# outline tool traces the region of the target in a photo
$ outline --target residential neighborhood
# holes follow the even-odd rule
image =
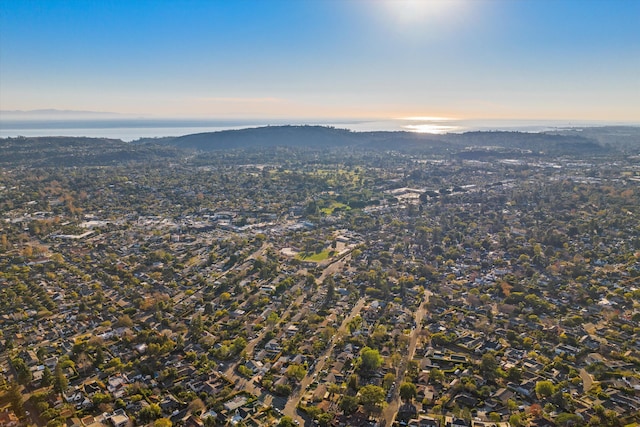
[[[474,427],[567,426],[637,426],[640,417],[640,155],[582,153],[551,157],[485,149],[419,152],[354,150],[347,147],[318,150],[285,147],[193,154],[189,152],[126,162],[32,166],[27,158],[0,169],[0,426],[285,426],[289,425]],[[74,147],[74,163],[92,147]]]

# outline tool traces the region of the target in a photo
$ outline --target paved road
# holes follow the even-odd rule
[[[365,298],[360,298],[356,303],[348,316],[344,320],[332,338],[327,348],[318,358],[315,367],[312,371],[308,372],[301,382],[295,393],[291,395],[284,408],[283,413],[304,425],[306,420],[300,416],[297,410],[297,406],[301,399],[305,394],[309,386],[314,380],[319,372],[324,369],[324,365],[332,353],[338,339],[346,330],[348,324],[355,316],[359,314],[365,304]]]
[[[260,248],[257,249],[238,265],[232,267],[216,276],[215,279],[219,280],[233,271],[243,271],[248,267],[244,265],[253,260],[264,255],[269,246],[267,243],[263,243]],[[193,289],[193,293],[187,295],[183,292],[178,293],[172,297],[175,307],[180,304],[184,304],[188,301],[194,301],[196,298],[198,293],[202,292],[208,285],[205,281],[201,286],[196,289]]]
[[[327,276],[332,275],[338,272],[343,271],[344,265],[350,260],[352,249],[349,250],[349,251],[340,256],[337,260],[333,261],[326,266],[323,271],[320,277],[316,279],[316,283],[321,284]]]
[[[383,411],[382,416],[382,426],[391,426],[394,420],[401,403],[399,392],[400,385],[404,380],[409,362],[412,360],[415,353],[418,338],[422,331],[422,320],[426,313],[426,305],[428,304],[430,293],[429,291],[425,291],[425,297],[415,314],[415,321],[416,325],[411,334],[408,350],[401,362],[396,375],[396,386],[392,394],[391,399]]]
[[[262,329],[260,333],[253,339],[248,342],[245,348],[246,353],[251,356],[253,353],[256,345],[260,343],[266,334],[270,331],[274,330],[278,331],[278,325],[273,326],[268,326]],[[289,314],[293,306],[300,306],[304,300],[306,294],[302,293],[296,300],[287,307],[280,317],[282,319],[286,318]],[[238,364],[239,364],[243,361],[241,360],[235,362],[230,362],[224,373],[226,375],[229,377],[233,377],[235,375],[234,371]],[[301,285],[297,284],[290,289],[294,290]]]
[[[253,355],[254,350],[256,345],[261,342],[265,335],[270,331],[274,330],[277,332],[279,328],[277,324],[273,326],[266,326],[260,333],[257,337],[249,342],[245,348],[247,355]],[[287,307],[280,317],[280,319],[284,319],[288,317],[293,306],[300,307],[303,302],[306,295],[305,293],[301,293],[296,300]],[[292,287],[290,291],[295,294],[296,289],[301,287],[300,282]]]
[[[242,361],[232,362],[227,365],[222,373],[227,378],[234,382],[236,390],[244,390],[262,398],[264,402],[282,410],[283,414],[291,417],[303,425],[308,422],[297,409],[298,404],[317,375],[322,369],[334,348],[338,337],[343,335],[346,330],[348,324],[364,307],[365,299],[361,298],[356,303],[350,313],[344,320],[332,338],[327,348],[317,360],[315,367],[312,372],[308,372],[299,385],[294,391],[288,400],[266,392],[253,382],[254,378],[248,380],[238,375],[235,370]],[[322,275],[316,280],[319,284],[329,275],[341,270],[350,257],[350,251],[343,255],[337,260],[328,264],[324,269]],[[265,327],[257,337],[250,341],[245,349],[248,355],[252,355],[256,345],[261,342],[267,332],[271,330],[276,330],[276,327]],[[307,293],[303,293],[282,313],[281,318],[286,318],[293,306],[301,306]],[[263,254],[268,247],[264,245],[246,259],[245,262]],[[302,286],[299,282],[295,287]]]

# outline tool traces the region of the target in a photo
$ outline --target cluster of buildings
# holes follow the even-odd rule
[[[302,171],[288,182],[287,171],[266,167],[238,169],[238,182],[254,182],[258,187],[245,188],[223,179],[231,170],[223,168],[218,181],[203,182],[202,173],[179,169],[153,173],[144,184],[132,178],[113,177],[114,184],[87,179],[87,187],[63,190],[84,196],[59,204],[26,203],[5,211],[0,311],[1,376],[5,383],[19,382],[26,398],[23,408],[0,408],[0,426],[47,423],[74,426],[128,426],[163,422],[167,425],[277,425],[285,416],[302,423],[341,426],[389,424],[428,426],[551,426],[614,417],[636,423],[640,407],[640,343],[638,339],[640,258],[635,215],[640,215],[634,168],[617,170],[608,163],[583,169],[561,161],[554,163],[451,161],[426,164],[407,156],[384,168],[370,168],[364,172],[372,187],[365,190],[350,183],[328,189],[316,175]],[[363,349],[374,350],[381,358],[375,373],[361,371]],[[362,399],[361,390],[368,385],[383,389],[382,400],[371,407]],[[344,206],[356,198],[365,208],[323,210],[318,207]],[[22,190],[18,185],[3,187],[5,199]],[[304,197],[289,196],[305,184],[303,177],[310,179]],[[401,396],[402,384],[415,385],[415,395]],[[425,168],[426,173],[408,174],[410,168]]]

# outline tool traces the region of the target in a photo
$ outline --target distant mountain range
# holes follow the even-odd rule
[[[5,120],[29,120],[52,119],[89,119],[112,118],[121,118],[126,117],[126,115],[110,112],[85,111],[75,110],[43,109],[38,109],[36,110],[0,110],[0,119]]]

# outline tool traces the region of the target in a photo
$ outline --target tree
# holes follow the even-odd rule
[[[160,418],[154,421],[154,427],[172,427],[172,423],[170,419],[166,418]]]
[[[22,395],[19,384],[15,382],[11,382],[9,386],[8,393],[8,398],[14,412],[20,417],[24,416],[25,413],[24,408],[24,403]]]
[[[206,409],[206,405],[205,404],[200,398],[197,398],[192,400],[189,404],[186,410],[190,413],[194,413],[199,414]]]
[[[349,389],[353,391],[354,393],[358,391],[359,384],[358,383],[358,376],[355,374],[351,374],[348,380],[348,381],[347,385]]]
[[[444,373],[443,371],[437,368],[432,368],[430,372],[430,377],[433,381],[441,383],[443,382],[445,378]]]
[[[52,384],[53,380],[53,376],[49,368],[45,366],[41,380],[40,386],[43,387],[48,387]]]
[[[543,413],[541,405],[537,403],[533,403],[529,408],[528,411],[531,416],[535,418],[540,417],[542,414]]]
[[[107,365],[115,371],[120,371],[124,368],[125,364],[121,361],[120,357],[114,357],[116,358],[112,358]]]
[[[275,388],[275,392],[277,395],[284,396],[289,396],[291,393],[292,389],[290,385],[288,384],[277,384]]]
[[[411,382],[417,382],[420,371],[420,366],[417,360],[411,360],[408,362],[407,369],[407,378],[409,378]]]
[[[112,401],[112,399],[111,394],[98,392],[93,395],[92,399],[92,403],[97,406],[104,403],[108,403]]]
[[[538,381],[535,386],[535,390],[538,397],[550,397],[554,392],[554,386],[552,382],[547,380],[541,380],[543,381]]]
[[[210,415],[209,415],[205,417],[203,421],[205,427],[215,427],[217,424],[216,418]]]
[[[77,360],[77,364],[78,368],[82,371],[83,376],[86,376],[87,369],[90,365],[90,360],[86,353],[86,352],[83,351],[78,355]]]
[[[383,378],[383,382],[382,382],[384,390],[389,390],[394,382],[396,377],[395,376],[392,372],[387,372]]]
[[[590,418],[588,423],[587,426],[590,427],[602,427],[604,424],[602,420],[598,415],[595,415]]]
[[[191,333],[193,338],[198,339],[200,339],[204,331],[204,323],[201,315],[198,313],[197,315],[192,318],[189,326],[189,330]]]
[[[328,305],[335,297],[335,282],[333,278],[334,277],[329,276],[328,277],[324,279],[323,284],[326,288],[327,290],[325,302]]]
[[[219,298],[221,303],[225,303],[229,301],[231,297],[231,294],[228,292],[223,292],[220,296]]]
[[[275,326],[278,322],[280,320],[278,314],[275,312],[271,312],[266,319],[267,325],[271,326]]]
[[[495,355],[491,352],[484,354],[481,361],[480,367],[480,371],[483,376],[484,377],[490,380],[494,379],[498,376],[497,371],[498,366]]]
[[[406,401],[410,401],[417,396],[417,389],[415,384],[411,382],[403,382],[400,387],[399,392],[401,398]]]
[[[32,374],[29,368],[22,358],[16,358],[12,360],[13,366],[17,373],[17,379],[20,384],[28,384],[32,379]]]
[[[103,364],[104,362],[104,352],[102,346],[103,345],[99,345],[96,350],[94,359],[96,367],[97,366],[99,366]]]
[[[62,394],[66,391],[68,385],[68,381],[62,369],[62,363],[57,363],[54,372],[53,383],[54,389],[57,393]]]
[[[357,410],[358,406],[358,400],[356,397],[348,395],[344,395],[341,399],[339,404],[341,409],[345,415],[349,415],[353,413]]]
[[[300,381],[306,376],[307,372],[302,365],[298,364],[290,364],[286,371],[286,376],[290,378],[294,378],[299,381]]]
[[[316,419],[320,427],[329,427],[331,424],[332,419],[333,421],[333,416],[332,414],[327,412],[323,412],[316,417]]]
[[[159,405],[155,403],[153,403],[141,409],[138,415],[140,420],[145,423],[148,423],[161,417],[162,411]]]
[[[210,302],[206,302],[204,306],[204,313],[210,315],[214,314],[214,308],[212,303]]]
[[[295,427],[296,425],[291,417],[287,416],[283,416],[277,425],[277,427]]]
[[[133,326],[133,322],[129,315],[125,314],[118,318],[118,319],[115,324],[115,326],[120,327],[127,327],[129,328]]]
[[[521,417],[520,414],[512,414],[509,419],[509,422],[511,426],[516,427],[521,427],[524,425]]]
[[[378,350],[372,349],[368,347],[364,347],[361,352],[360,357],[360,371],[366,373],[370,373],[375,371],[382,365],[383,359]]]
[[[565,427],[582,425],[583,420],[579,415],[571,413],[560,413],[556,418],[556,423],[561,426]]]
[[[250,378],[253,376],[253,372],[251,369],[244,365],[239,365],[237,368],[238,373],[244,377],[246,378]]]
[[[359,403],[363,406],[364,410],[369,414],[378,413],[382,410],[382,405],[384,401],[385,395],[384,389],[382,387],[370,384],[368,384],[360,388],[358,395],[359,399]]]
[[[520,383],[522,377],[522,373],[520,369],[514,366],[511,366],[507,372],[507,378],[508,380],[516,383]]]
[[[327,391],[332,395],[333,395],[337,394],[341,392],[341,386],[337,384],[333,383],[329,383],[327,387]]]
[[[248,342],[242,337],[239,336],[233,340],[231,347],[231,351],[235,354],[239,354],[246,346]]]

